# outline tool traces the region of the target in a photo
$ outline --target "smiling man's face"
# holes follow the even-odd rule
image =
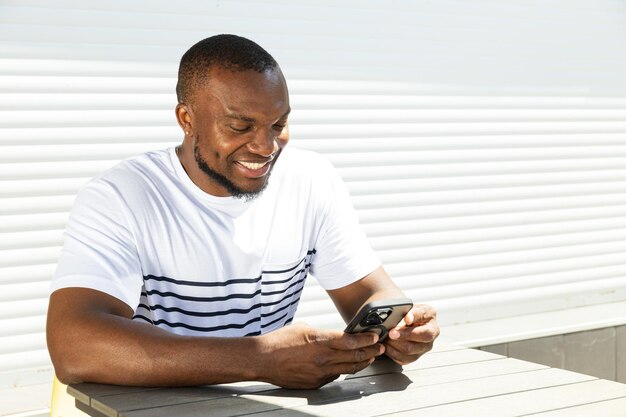
[[[189,123],[190,137],[185,138],[182,162],[193,182],[207,193],[217,196],[232,196],[250,199],[258,195],[267,185],[271,170],[281,150],[288,142],[287,120],[290,110],[287,85],[279,68],[261,73],[251,70],[235,72],[214,66],[211,70],[208,83],[194,93],[192,105],[184,105],[183,114],[178,116]],[[188,159],[192,153],[194,164]],[[176,112],[181,113],[180,104]]]

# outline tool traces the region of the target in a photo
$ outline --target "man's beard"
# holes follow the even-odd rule
[[[194,157],[199,168],[212,179],[216,181],[220,185],[225,188],[230,195],[235,198],[242,199],[247,202],[252,200],[259,196],[264,191],[267,186],[269,181],[269,177],[271,173],[271,168],[268,173],[264,183],[259,189],[252,191],[243,190],[236,185],[226,177],[210,168],[200,154],[197,144],[194,144]],[[275,162],[273,161],[269,163]]]

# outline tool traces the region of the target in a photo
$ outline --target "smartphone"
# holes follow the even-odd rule
[[[366,331],[371,331],[379,334],[379,341],[383,341],[387,336],[389,331],[397,326],[397,325],[411,309],[413,305],[412,300],[407,298],[401,298],[397,299],[381,300],[371,302],[363,306],[360,310],[347,326],[344,332],[351,333],[358,333]]]

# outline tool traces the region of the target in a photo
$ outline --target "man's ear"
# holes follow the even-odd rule
[[[183,130],[186,136],[190,136],[193,130],[192,127],[192,122],[193,118],[192,115],[191,110],[188,105],[183,103],[179,103],[175,109],[176,118],[179,125]]]

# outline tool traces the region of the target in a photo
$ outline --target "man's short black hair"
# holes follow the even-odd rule
[[[180,62],[176,92],[179,103],[188,103],[196,89],[205,84],[209,77],[209,69],[213,66],[234,71],[240,71],[253,70],[261,73],[271,69],[275,69],[279,66],[274,59],[266,50],[251,40],[233,34],[220,34],[201,40],[190,48],[182,57]]]

